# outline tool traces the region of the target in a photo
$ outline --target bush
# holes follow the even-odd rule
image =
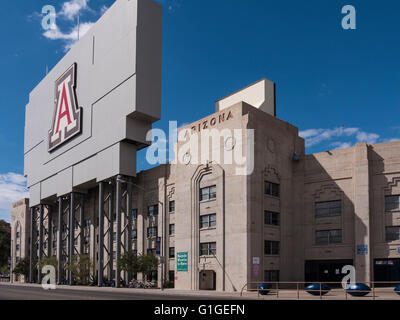
[[[17,276],[21,275],[25,276],[25,278],[26,280],[29,276],[29,269],[30,261],[29,257],[25,257],[17,263],[16,267],[14,268],[13,273],[17,275]]]

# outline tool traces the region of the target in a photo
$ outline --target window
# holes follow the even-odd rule
[[[64,233],[68,230],[67,229],[66,223],[65,225],[64,223],[62,229]]]
[[[265,270],[264,273],[264,281],[269,282],[279,282],[279,270]]]
[[[137,230],[136,229],[132,231],[132,239],[135,240],[137,239]]]
[[[148,209],[148,215],[149,217],[158,216],[158,205],[152,205],[154,206],[149,206]]]
[[[154,272],[151,272],[150,276],[147,280],[150,282],[157,282],[158,280],[158,272],[156,271],[152,271]]]
[[[53,240],[52,244],[53,248],[57,248],[57,241],[55,240]]]
[[[325,230],[323,231],[316,231],[316,241],[315,241],[317,245],[324,245],[337,244],[342,243],[342,230]]]
[[[338,216],[342,214],[342,202],[343,201],[339,200],[337,201],[319,202],[315,203],[315,216],[317,217],[321,217]]]
[[[386,227],[386,240],[387,242],[396,241],[400,240],[400,227],[396,226],[397,227]]]
[[[56,234],[58,230],[57,226],[54,226],[53,229],[53,234],[55,235]]]
[[[116,242],[116,237],[117,239],[116,232],[113,232],[113,234],[112,238],[113,242]]]
[[[200,256],[211,256],[216,255],[216,242],[211,242],[213,243],[201,243],[200,246]]]
[[[158,233],[158,228],[156,227],[151,227],[147,228],[147,238],[152,238],[157,237]]]
[[[148,255],[151,254],[155,256],[156,256],[156,249],[147,249],[147,253]]]
[[[16,238],[19,239],[20,237],[20,232],[17,232],[16,234]]]
[[[175,235],[175,224],[170,224],[169,227],[169,235],[171,236]]]
[[[174,201],[169,201],[169,213],[171,213],[171,214],[175,212],[175,201],[173,200]]]
[[[133,250],[133,254],[136,258],[138,254],[138,251],[137,250]]]
[[[280,225],[280,214],[275,212],[265,211],[264,214],[264,221],[265,225],[269,225],[278,226]]]
[[[215,185],[213,186],[200,189],[200,201],[206,201],[216,199],[216,187]]]
[[[276,241],[271,241],[265,240],[265,254],[268,255],[279,255],[280,253],[280,242]]]
[[[78,240],[76,237],[74,240],[74,244],[75,246],[78,245]]]
[[[138,209],[133,209],[131,213],[132,220],[137,220],[138,213]]]
[[[90,242],[90,238],[91,237],[88,236],[84,237],[84,242],[85,246],[89,246]]]
[[[16,244],[16,251],[19,251],[20,249],[20,245],[18,244]]]
[[[265,194],[268,195],[279,198],[280,196],[280,185],[278,184],[273,183],[265,181]]]
[[[170,259],[174,259],[175,257],[175,249],[174,247],[170,247],[169,250],[169,257]]]
[[[92,220],[88,219],[86,220],[85,221],[85,229],[90,230],[91,222],[91,221]]]
[[[210,214],[212,215],[208,215],[200,216],[200,228],[202,229],[215,228],[216,226],[216,214]]]
[[[75,219],[74,224],[74,229],[77,230],[78,230],[79,226],[78,220],[77,222]]]
[[[175,271],[169,271],[169,280],[170,282],[174,282],[175,280]]]
[[[386,196],[385,199],[385,211],[389,211],[400,210],[400,195],[396,195],[394,196]]]

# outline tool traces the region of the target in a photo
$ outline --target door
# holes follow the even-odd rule
[[[200,276],[199,280],[200,282],[199,284],[200,290],[216,290],[216,273],[213,271],[206,270],[200,272]]]

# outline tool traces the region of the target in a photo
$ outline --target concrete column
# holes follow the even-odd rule
[[[74,226],[75,218],[74,220],[75,212],[75,197],[74,193],[71,193],[70,197],[69,218],[69,233],[68,238],[69,242],[68,249],[68,263],[71,264],[73,260],[74,252],[74,243],[75,233]],[[69,285],[73,285],[72,278],[72,273],[70,269],[68,271],[68,277]]]
[[[79,251],[81,255],[82,254],[84,253],[84,196],[82,195],[81,194],[80,199],[79,215],[80,227],[80,247]]]
[[[47,245],[47,256],[50,257],[52,256],[52,218],[52,207],[50,206],[48,206],[48,211],[47,218],[48,216],[47,225],[48,232]]]
[[[34,228],[34,219],[35,213],[34,208],[30,208],[31,214],[30,233],[30,244],[29,242],[30,247],[30,251],[29,255],[30,255],[29,274],[29,282],[32,283],[33,279],[33,244],[34,238],[33,240]]]
[[[40,285],[42,277],[42,276],[40,268],[40,262],[43,256],[43,214],[44,206],[42,205],[40,205],[39,218],[39,232],[38,251],[38,282]]]
[[[128,226],[126,232],[126,239],[127,243],[125,245],[127,253],[128,252],[132,252],[132,227],[133,223],[132,214],[132,184],[128,182],[127,186],[126,207],[126,216],[128,220],[127,223]],[[128,282],[132,280],[133,275],[130,273],[127,274],[127,279],[126,279]]]
[[[114,244],[113,240],[114,226],[114,184],[110,184],[109,188],[110,188],[109,206],[108,208],[109,226],[108,245],[109,257],[109,261],[107,269],[107,277],[109,281],[112,281],[113,275],[112,273],[113,269],[113,252]]]
[[[101,287],[103,282],[104,257],[104,182],[100,182],[99,185],[99,211],[98,218],[99,216],[98,234],[99,238],[98,245],[98,286]]]
[[[63,274],[62,261],[62,238],[63,218],[63,202],[62,197],[58,198],[58,220],[57,241],[57,250],[58,270],[58,277],[57,281],[60,285],[63,279],[62,274]]]
[[[354,225],[355,245],[355,258],[354,265],[356,269],[356,278],[357,282],[367,282],[371,280],[371,274],[370,270],[371,266],[370,225],[370,211],[369,172],[368,147],[366,143],[360,143],[356,145],[354,153],[354,207],[355,221]],[[357,249],[361,246],[366,246],[367,252],[359,254]]]
[[[119,179],[120,178],[117,178],[116,187],[116,239],[116,266],[115,271],[116,269],[115,278],[115,284],[116,288],[120,288],[120,281],[121,277],[120,270],[118,263],[119,258],[120,260],[121,250],[121,215],[122,209],[121,211],[122,189],[122,184]]]

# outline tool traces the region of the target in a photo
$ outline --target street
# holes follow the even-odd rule
[[[133,289],[122,289],[100,288],[91,288],[87,290],[59,288],[55,290],[46,291],[40,286],[21,286],[0,284],[0,300],[205,300],[203,299],[211,300],[238,299],[233,297],[221,297],[199,296],[189,295],[191,296],[176,295],[172,293],[164,294],[158,290],[151,290],[147,293]]]

